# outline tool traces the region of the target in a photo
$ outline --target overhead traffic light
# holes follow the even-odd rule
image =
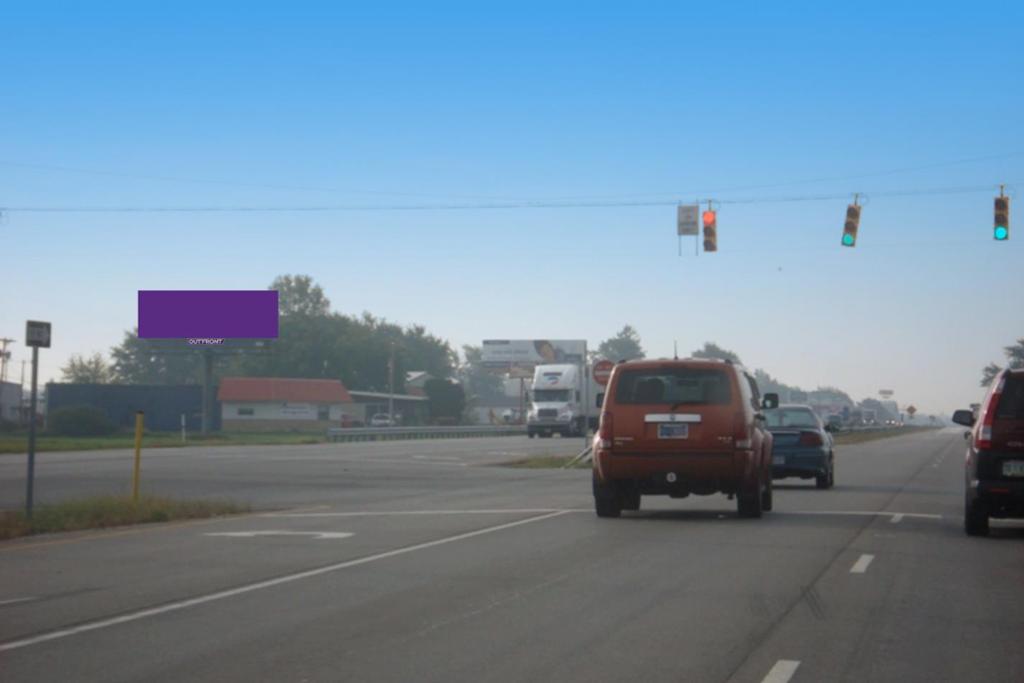
[[[993,236],[996,241],[1007,241],[1009,238],[1009,197],[1001,195],[995,199],[994,206],[994,227]]]
[[[717,216],[714,210],[709,209],[703,212],[704,251],[709,252],[717,252]]]
[[[857,205],[856,201],[852,204],[848,205],[841,244],[846,247],[854,247],[856,242],[861,210],[861,206]]]

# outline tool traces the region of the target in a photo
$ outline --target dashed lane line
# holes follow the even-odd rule
[[[778,660],[762,681],[762,683],[788,683],[795,673],[800,664],[799,660]]]
[[[850,574],[864,574],[873,560],[875,556],[871,554],[862,554],[850,569]]]

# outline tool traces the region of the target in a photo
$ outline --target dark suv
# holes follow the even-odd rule
[[[966,463],[965,510],[965,532],[970,535],[988,535],[990,518],[1024,518],[1024,369],[1005,369],[996,376],[982,402],[977,420],[971,410],[957,410],[952,418],[955,423],[971,427]]]
[[[639,510],[641,495],[667,495],[677,499],[691,494],[706,495],[722,492],[737,497],[740,516],[760,517],[763,511],[772,509],[771,434],[765,427],[762,409],[778,406],[778,396],[768,393],[763,403],[753,376],[741,367],[725,361],[688,359],[620,362],[612,371],[604,399],[599,431],[594,443],[593,493],[598,517],[618,517],[622,510]]]

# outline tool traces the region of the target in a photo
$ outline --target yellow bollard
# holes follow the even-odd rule
[[[144,411],[137,411],[135,425],[134,458],[134,463],[132,493],[133,503],[137,503],[139,496],[139,487],[141,456],[141,451],[144,423]]]

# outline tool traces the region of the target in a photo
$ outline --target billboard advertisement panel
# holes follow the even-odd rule
[[[585,350],[586,342],[582,340],[484,340],[482,344],[482,363],[485,367],[510,369],[517,368],[531,368],[537,365],[558,363],[577,364],[585,362]]]

